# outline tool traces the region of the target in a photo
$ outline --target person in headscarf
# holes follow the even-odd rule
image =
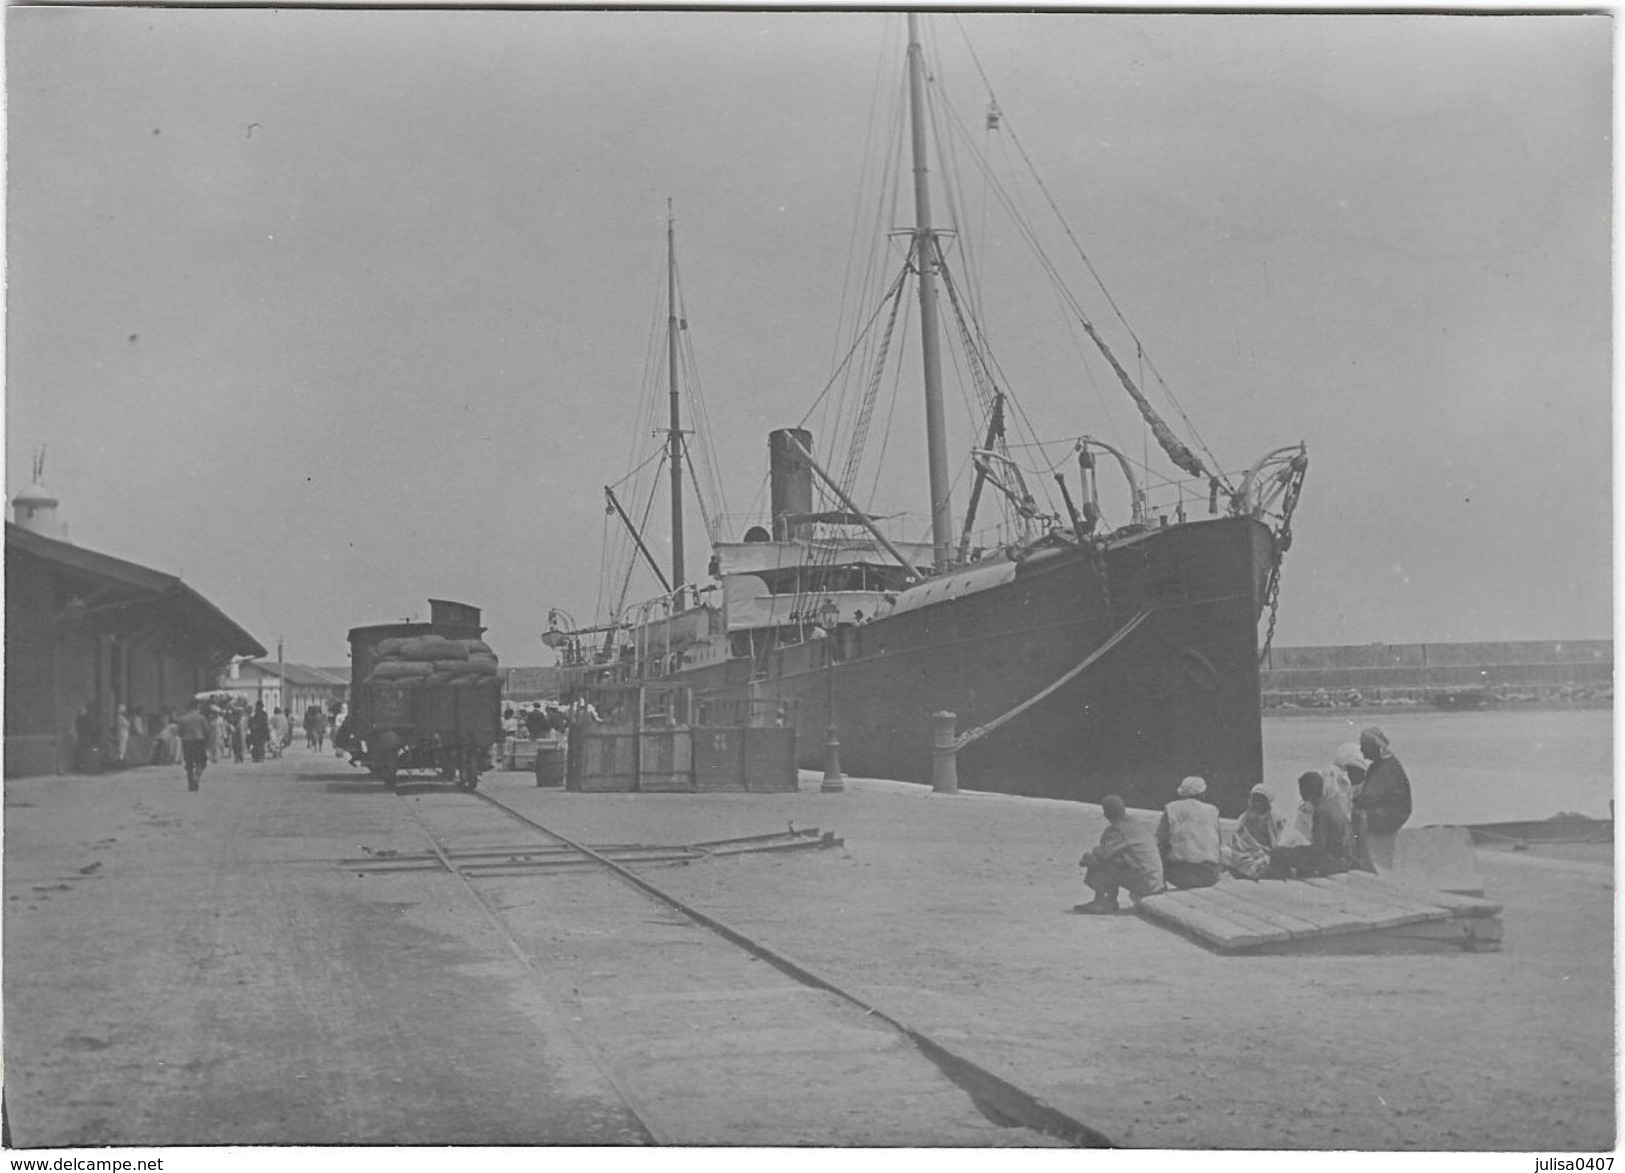
[[[1386,835],[1396,833],[1412,814],[1412,800],[1410,783],[1403,767],[1392,751],[1387,736],[1374,725],[1361,731],[1359,748],[1363,757],[1370,763],[1358,797],[1354,803],[1355,810],[1364,817],[1366,828],[1370,833]]]
[[[1248,805],[1234,826],[1229,843],[1224,849],[1224,862],[1233,874],[1241,878],[1260,880],[1270,867],[1271,852],[1277,842],[1277,827],[1269,789],[1261,783],[1251,788]]]
[[[1178,888],[1198,888],[1215,885],[1222,875],[1219,812],[1217,807],[1201,799],[1207,787],[1204,779],[1192,775],[1179,784],[1176,799],[1167,804],[1157,827],[1156,838],[1162,858],[1164,878],[1170,886]]]
[[[1301,775],[1298,784],[1301,797],[1311,807],[1312,821],[1311,842],[1305,846],[1277,846],[1271,853],[1270,874],[1278,877],[1325,876],[1349,871],[1353,861],[1353,840],[1349,822],[1336,805],[1325,798],[1325,779],[1319,772],[1311,771]]]
[[[1335,753],[1331,769],[1326,775],[1327,797],[1337,802],[1346,815],[1352,819],[1354,797],[1358,794],[1366,776],[1366,761],[1357,742],[1340,744]]]
[[[1101,805],[1108,824],[1095,848],[1085,852],[1078,863],[1085,868],[1085,883],[1094,891],[1094,898],[1088,903],[1075,906],[1071,911],[1082,914],[1111,914],[1119,911],[1118,898],[1120,891],[1126,888],[1135,902],[1165,889],[1160,855],[1150,830],[1129,817],[1123,800],[1118,795],[1107,795]]]

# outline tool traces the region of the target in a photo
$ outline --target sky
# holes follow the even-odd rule
[[[642,421],[658,384],[668,198],[675,213],[687,330],[731,510],[759,502],[768,430],[800,422],[829,379],[849,301],[853,224],[876,218],[859,197],[901,56],[901,16],[857,13],[469,12],[12,8],[7,14],[8,120],[6,492],[25,488],[36,447],[73,542],[180,575],[256,637],[294,662],[342,665],[349,627],[426,616],[430,596],[482,606],[491,644],[509,665],[551,663],[539,639],[551,606],[589,623],[602,598],[603,490],[659,444]],[[1611,637],[1612,627],[1610,192],[1612,31],[1607,16],[1002,14],[931,17],[934,79],[981,138],[984,70],[1006,118],[992,149],[1008,157],[1016,134],[1113,297],[1223,468],[1238,471],[1272,448],[1304,440],[1312,461],[1283,574],[1277,645]],[[1145,441],[1128,401],[1098,366],[1086,372],[1048,286],[990,259],[980,293],[1015,396],[1044,439],[1093,433],[1139,453]],[[905,388],[878,410],[886,445],[874,505],[925,513],[919,404]],[[949,414],[949,448],[962,458],[977,425],[961,409]],[[963,224],[966,247],[1010,243],[977,214]],[[689,570],[703,570],[705,546],[692,513]],[[960,190],[972,213],[989,199],[973,176]]]

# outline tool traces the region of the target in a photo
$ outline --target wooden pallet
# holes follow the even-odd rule
[[[1227,878],[1211,888],[1170,891],[1147,898],[1137,906],[1142,915],[1181,930],[1221,952],[1379,952],[1402,948],[1449,944],[1470,948],[1498,948],[1502,937],[1501,906],[1473,897],[1418,889],[1364,872],[1351,872],[1323,879],[1246,881]]]

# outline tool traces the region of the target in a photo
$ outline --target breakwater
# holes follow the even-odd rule
[[[1431,705],[1447,708],[1476,708],[1494,704],[1612,704],[1613,650],[1612,640],[1580,640],[1358,645],[1272,648],[1261,667],[1261,684],[1265,708],[1388,705]]]

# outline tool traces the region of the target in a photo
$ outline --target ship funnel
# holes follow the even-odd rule
[[[809,453],[812,449],[812,436],[808,430],[797,428],[776,430],[769,434],[770,473],[770,499],[773,540],[780,541],[811,537],[814,524],[809,519],[813,512],[813,483],[811,467],[796,448],[797,443]]]

